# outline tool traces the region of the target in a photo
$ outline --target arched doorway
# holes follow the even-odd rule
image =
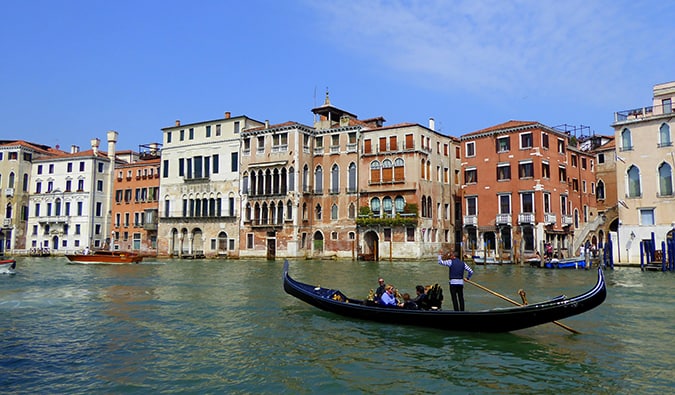
[[[324,245],[324,239],[323,235],[320,231],[316,231],[313,236],[313,251],[315,255],[317,254],[321,254],[323,253]]]
[[[379,260],[379,237],[377,233],[373,231],[369,231],[364,234],[363,238],[364,244],[364,249],[362,255],[362,260],[367,260],[374,261]]]
[[[59,239],[58,236],[53,236],[52,239],[52,244],[51,248],[53,251],[58,250]]]

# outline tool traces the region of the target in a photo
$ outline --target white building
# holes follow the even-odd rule
[[[91,150],[81,152],[77,146],[72,146],[70,152],[60,152],[51,157],[46,157],[34,160],[31,175],[27,236],[29,249],[48,249],[53,253],[68,253],[80,250],[88,246],[92,248],[107,248],[109,244],[111,218],[110,214],[112,201],[115,149],[118,133],[110,130],[107,134],[108,144],[108,152],[99,151],[100,139],[91,139]]]
[[[225,118],[183,125],[177,120],[175,126],[163,128],[163,147],[161,156],[160,199],[158,234],[158,255],[191,258],[199,257],[238,256],[240,195],[239,188],[239,168],[240,132],[251,127],[260,127],[262,123],[244,116],[232,117],[228,111]]]

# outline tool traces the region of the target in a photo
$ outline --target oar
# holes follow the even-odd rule
[[[469,283],[481,289],[498,297],[515,305],[519,306],[523,306],[523,305],[507,297],[489,289],[489,288],[483,286],[471,280],[465,278],[464,280]],[[557,321],[553,321],[551,322],[573,333],[578,334],[582,333],[568,326]]]

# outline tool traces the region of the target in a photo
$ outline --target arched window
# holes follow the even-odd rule
[[[293,191],[295,190],[295,178],[294,169],[295,168],[291,167],[288,172],[288,190]]]
[[[250,203],[247,203],[245,210],[245,217],[247,221],[250,221],[251,219],[251,207]]]
[[[335,194],[339,193],[339,168],[337,164],[334,164],[331,169],[331,193]]]
[[[668,163],[664,162],[658,167],[659,179],[659,190],[660,196],[669,196],[673,195],[672,169]]]
[[[266,202],[265,201],[262,205],[260,212],[260,224],[268,224],[268,214],[269,216],[268,206]]]
[[[256,184],[257,176],[254,170],[250,176],[250,195],[256,195],[256,191],[257,183]]]
[[[338,208],[337,204],[333,204],[331,208],[331,219],[333,220],[337,220],[338,218]]]
[[[427,196],[423,195],[421,201],[421,217],[425,218],[426,216],[426,197]]]
[[[420,171],[421,171],[420,178],[422,179],[426,179],[426,175],[425,170],[426,170],[425,161],[424,159],[421,160]]]
[[[11,203],[8,203],[6,207],[6,211],[5,218],[11,218],[12,216],[12,207]]]
[[[375,196],[372,200],[371,198],[371,210],[375,216],[379,216],[380,214],[380,199],[376,197]]]
[[[639,169],[635,165],[631,165],[627,171],[628,185],[628,197],[640,197],[641,193],[640,177],[640,173]]]
[[[388,216],[390,216],[393,214],[392,209],[392,201],[391,197],[387,196],[385,198],[384,196],[382,203],[383,209],[383,213]]]
[[[8,184],[8,188],[14,188],[15,177],[15,173],[14,172],[10,172],[9,175]]]
[[[280,192],[282,195],[286,195],[288,191],[287,184],[288,177],[286,168],[282,168],[281,170],[280,181],[281,181]]]
[[[370,177],[371,182],[372,182],[376,183],[381,181],[381,169],[380,162],[376,160],[372,162],[371,161],[370,168],[371,172]]]
[[[396,158],[394,161],[394,180],[405,180],[404,160],[401,158]]]
[[[23,183],[22,188],[23,192],[28,192],[29,185],[29,181],[28,174],[26,173],[24,173],[23,178]]]
[[[302,184],[303,192],[309,192],[309,172],[308,165],[305,165],[303,169],[303,173]]]
[[[385,159],[382,163],[382,179],[384,182],[388,182],[392,181],[393,177],[393,164],[391,160],[387,159]]]
[[[396,196],[395,201],[395,208],[397,213],[403,213],[405,206],[405,201],[403,197],[401,196]]]
[[[303,220],[307,220],[308,218],[307,208],[307,204],[305,203],[303,203],[302,210],[302,216]]]
[[[427,198],[427,214],[429,218],[433,218],[433,210],[432,199],[429,195]]]
[[[598,180],[597,186],[596,189],[596,198],[599,200],[604,200],[605,198],[605,188],[604,183],[602,180]]]
[[[356,211],[354,203],[350,203],[348,210],[348,215],[349,219],[354,219],[356,214]]]
[[[292,208],[293,207],[292,204],[291,200],[288,200],[287,203],[286,218],[287,220],[291,220],[293,219]]]
[[[283,214],[284,208],[283,202],[281,201],[279,201],[277,205],[277,219],[276,223],[278,224],[282,224],[284,220]]]
[[[664,123],[660,126],[659,131],[659,147],[663,147],[672,146],[672,143],[670,135],[670,128],[668,124]]]
[[[322,208],[320,204],[317,204],[315,208],[316,218],[317,220],[321,220],[322,218]]]
[[[356,186],[356,167],[355,163],[351,162],[349,166],[348,173],[348,192],[355,192],[357,187]]]
[[[323,192],[322,188],[323,184],[323,174],[322,167],[318,165],[315,171],[315,193],[320,194],[324,193]]]
[[[279,169],[274,169],[272,173],[271,186],[272,187],[267,190],[272,192],[272,194],[276,195],[280,193],[280,174]],[[269,175],[269,170],[268,173]]]
[[[249,194],[249,178],[248,173],[244,173],[242,177],[242,193],[245,194]]]
[[[621,141],[622,143],[621,150],[624,151],[632,150],[632,140],[631,131],[627,128],[625,128],[621,133]]]

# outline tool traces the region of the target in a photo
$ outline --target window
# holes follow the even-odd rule
[[[103,181],[101,180],[97,180],[97,191],[102,192],[103,190]]]
[[[467,170],[466,168],[464,175],[466,184],[473,183],[477,183],[477,169],[475,168],[468,168]]]
[[[543,132],[542,133],[542,147],[548,149],[549,147],[549,136],[547,133]]]
[[[508,164],[499,164],[497,167],[497,180],[499,181],[510,180],[511,178],[511,171],[510,164],[506,163]]]
[[[565,146],[564,139],[560,139],[559,137],[558,142],[558,153],[563,154],[565,154]]]
[[[414,228],[412,227],[406,227],[406,241],[412,242],[415,241],[414,232]]]
[[[603,153],[599,153],[597,159],[598,157],[598,163],[600,164],[604,164],[605,162],[605,154]]]
[[[211,127],[212,126],[208,125],[206,127],[205,133],[205,137],[211,137]]]
[[[585,170],[587,169],[587,159],[584,157],[582,157],[581,160],[581,168]]]
[[[632,144],[632,140],[631,131],[627,128],[625,128],[621,133],[621,146],[620,150],[623,151],[628,151],[633,149]]]
[[[672,168],[668,163],[664,162],[658,167],[659,179],[659,196],[673,196]]]
[[[238,170],[238,152],[232,152],[231,155],[231,171],[233,172],[237,172]],[[216,173],[215,169],[214,168],[214,173]]]
[[[322,194],[323,179],[322,168],[321,166],[318,166],[315,171],[315,193],[318,194]]]
[[[502,214],[511,214],[511,195],[509,194],[501,194],[503,195],[499,195],[499,213]]]
[[[467,142],[465,145],[466,157],[474,157],[475,155],[475,142]]]
[[[605,198],[605,192],[604,183],[602,180],[598,180],[596,190],[596,198],[599,200],[604,200]]]
[[[469,197],[466,197],[467,211],[467,215],[472,216],[478,215],[477,214],[477,197],[473,196]]]
[[[655,225],[654,210],[653,208],[648,208],[650,209],[640,209],[640,226]]]
[[[172,137],[172,135],[170,131],[168,131],[166,135],[167,136],[166,139],[167,143],[171,143]]]
[[[380,212],[380,199],[376,197],[372,199],[371,198],[370,206],[371,210],[375,216],[379,216]]]
[[[43,173],[43,165],[38,165],[37,168],[37,174],[39,175]]]
[[[543,197],[544,213],[551,213],[551,197],[550,193],[543,193]]]
[[[627,176],[628,180],[627,185],[628,186],[627,197],[633,198],[641,196],[640,173],[639,169],[635,165],[631,165],[627,172]]]
[[[395,209],[397,213],[403,213],[405,206],[405,201],[403,197],[401,196],[397,196],[394,201]]]
[[[213,154],[212,157],[212,173],[214,174],[218,174],[219,172],[219,155],[217,154]],[[237,164],[237,169],[238,167],[238,159],[236,160]]]
[[[544,161],[542,161],[542,178],[549,179],[550,179],[550,167],[548,162]]]
[[[348,192],[356,192],[356,167],[355,163],[350,163],[348,171]]]
[[[529,133],[524,133],[520,134],[520,148],[523,149],[532,148],[533,144],[533,137],[531,132],[527,132]]]
[[[534,204],[533,193],[529,192],[526,192],[521,194],[521,212],[524,213],[534,213]]]
[[[323,219],[322,218],[322,208],[320,204],[317,204],[315,208],[316,219],[319,220]]]
[[[333,204],[331,207],[331,219],[333,220],[337,220],[338,218],[338,208],[337,204]]]
[[[508,152],[510,149],[510,136],[505,136],[497,138],[497,152],[499,153],[504,152]]]
[[[49,174],[53,174],[54,172],[54,164],[49,164]]]
[[[577,156],[573,154],[572,156],[571,154],[571,166],[574,167],[578,167],[578,161]]]
[[[672,113],[672,98],[662,99],[662,109],[664,114],[667,114]]]
[[[339,168],[337,164],[334,164],[331,169],[331,188],[330,193],[333,194],[338,194],[339,192]]]
[[[248,249],[252,249],[254,245],[254,235],[249,233],[249,234],[246,235],[246,248]]]
[[[381,165],[379,161],[376,160],[370,163],[370,181],[373,182],[380,182],[381,180]]]
[[[566,173],[566,169],[564,166],[560,166],[559,169],[559,181],[562,183],[566,183],[567,181]]]
[[[530,161],[519,162],[519,178],[521,179],[526,178],[530,178],[534,177],[534,168],[533,163],[534,162]]]
[[[387,196],[383,198],[382,203],[383,213],[387,216],[391,216],[393,215],[392,208],[393,206],[391,197]]]
[[[668,147],[672,146],[672,143],[670,135],[670,128],[668,124],[665,123],[660,126],[659,131],[659,142],[658,147]]]

